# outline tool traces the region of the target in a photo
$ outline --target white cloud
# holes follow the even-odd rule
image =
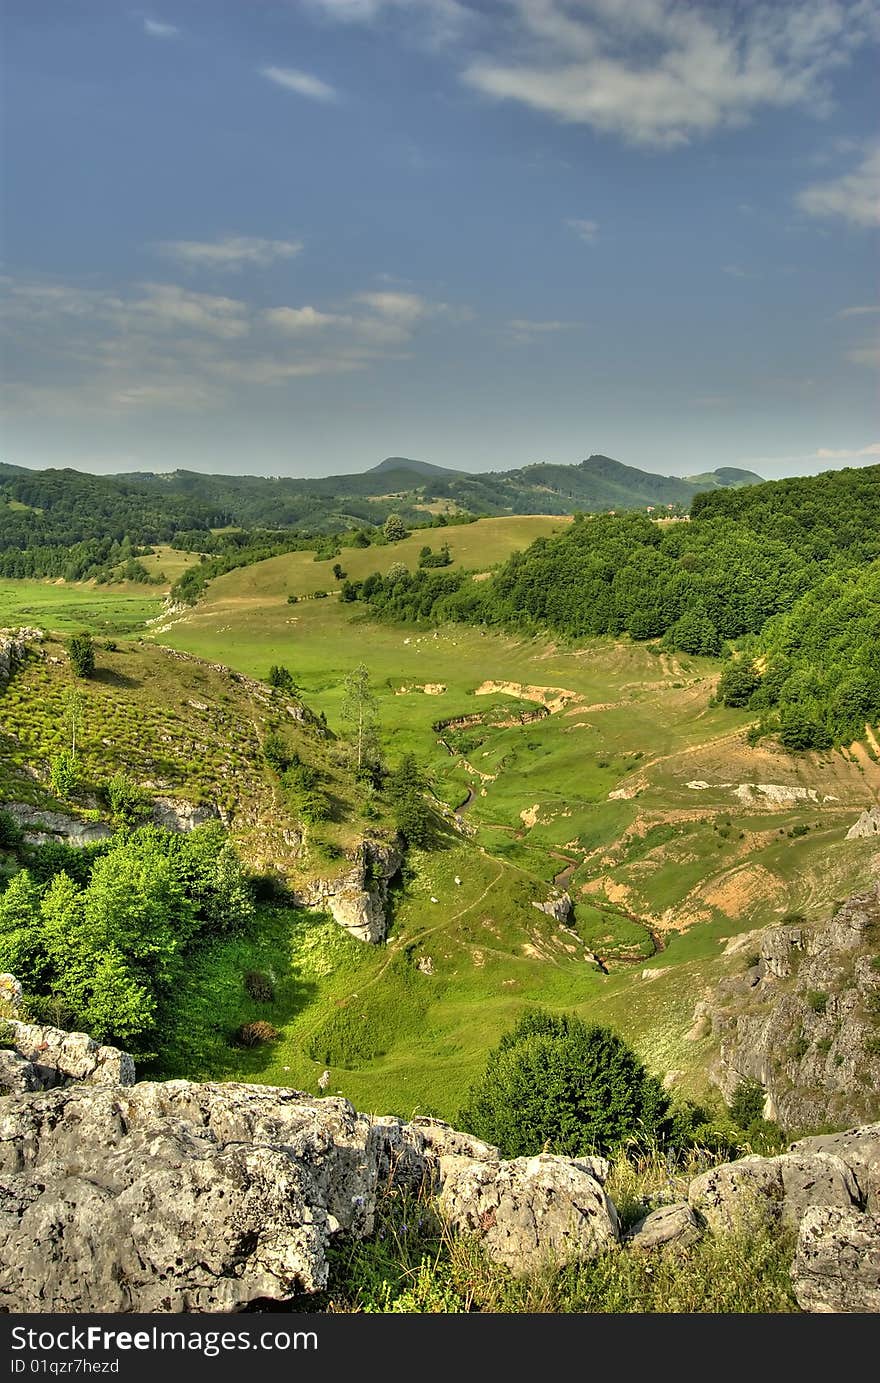
[[[855,450],[851,449],[831,449],[819,448],[815,454],[817,460],[835,460],[856,459],[872,457],[880,457],[880,441]]]
[[[332,86],[311,74],[298,70],[270,66],[260,69],[261,75],[276,84],[299,95],[322,102],[334,102],[337,98],[337,92]]]
[[[352,319],[342,318],[336,315],[321,312],[309,305],[299,308],[284,306],[265,310],[262,315],[264,320],[270,325],[284,332],[295,334],[341,324]]]
[[[422,324],[436,320],[452,326],[469,318],[470,311],[406,291],[364,292],[353,296],[341,310],[324,310],[311,304],[265,308],[238,298],[196,292],[174,283],[140,283],[113,290],[49,280],[16,280],[6,275],[0,282],[7,295],[7,330],[16,336],[15,370],[7,370],[6,393],[13,396],[11,412],[97,415],[218,407],[238,388],[282,387],[296,379],[358,371],[404,355]]]
[[[861,162],[851,172],[830,180],[811,184],[798,195],[798,205],[809,215],[821,218],[840,217],[854,225],[862,227],[880,226],[880,139],[863,148]]]
[[[195,241],[181,240],[160,242],[157,248],[161,254],[187,267],[237,271],[246,266],[265,267],[281,259],[292,258],[302,252],[303,244],[299,241],[285,241],[243,236],[233,236],[214,241]]]
[[[160,39],[164,39],[173,38],[179,36],[180,31],[176,26],[171,24],[153,20],[148,18],[143,18],[143,24],[144,32],[149,36]]]
[[[550,320],[512,319],[506,324],[504,335],[509,345],[529,345],[540,339],[563,332],[580,329],[584,324],[574,321]]]
[[[600,225],[595,220],[578,218],[567,218],[565,224],[571,230],[584,242],[591,243],[596,239]]]
[[[226,339],[231,339],[246,335],[249,330],[246,305],[238,300],[192,292],[176,285],[164,284],[144,284],[142,297],[131,300],[121,313],[130,322],[137,322],[138,318],[147,318],[163,329],[180,328],[195,330]]]
[[[747,5],[683,4],[667,0],[510,0],[514,26],[497,26],[502,38],[490,54],[474,58],[463,72],[464,82],[491,98],[518,102],[566,123],[585,124],[638,145],[673,148],[721,129],[746,124],[761,108],[802,106],[821,116],[831,107],[830,75],[878,29],[876,14],[869,0],[753,0]]]
[[[880,313],[880,305],[856,305],[841,310],[837,315],[840,318],[847,318]]]

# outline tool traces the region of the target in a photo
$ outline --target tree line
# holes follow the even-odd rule
[[[424,568],[411,572],[401,565],[342,587],[342,600],[367,602],[378,617],[395,621],[434,623],[449,620],[498,627],[520,634],[548,633],[572,641],[604,635],[660,640],[667,649],[693,655],[747,659],[748,674],[756,681],[746,697],[741,675],[726,670],[718,693],[727,704],[744,704],[763,713],[756,734],[777,733],[791,749],[822,748],[851,739],[880,714],[878,563],[880,556],[880,466],[705,493],[694,498],[691,521],[662,526],[639,514],[578,516],[566,533],[538,540],[500,565],[490,581],[475,582],[469,572]],[[730,676],[737,685],[731,702]]]

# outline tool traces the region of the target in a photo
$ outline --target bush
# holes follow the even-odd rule
[[[81,776],[79,766],[76,758],[71,751],[65,750],[53,757],[50,764],[50,781],[53,792],[61,798],[70,798],[75,794],[81,783]]]
[[[91,635],[86,631],[82,631],[71,636],[67,641],[66,646],[71,665],[76,675],[84,678],[89,677],[93,674],[95,667],[95,654],[93,641]]]
[[[17,821],[9,812],[0,809],[0,849],[15,849],[21,844],[23,837],[23,832]]]
[[[151,800],[145,791],[120,769],[108,782],[105,789],[106,797],[110,810],[115,820],[124,826],[132,827],[144,821],[151,813]]]
[[[244,979],[245,988],[249,996],[259,1002],[273,1003],[275,999],[275,991],[271,979],[262,972],[251,970],[246,973]]]
[[[827,1005],[828,997],[827,993],[823,991],[813,990],[807,992],[807,1002],[812,1011],[820,1015],[825,1013]]]
[[[278,1036],[277,1030],[269,1023],[262,1019],[242,1024],[236,1032],[236,1039],[239,1044],[248,1048],[252,1048],[269,1043],[276,1040]]]
[[[545,1150],[572,1157],[591,1152],[608,1153],[628,1143],[647,1145],[654,1141],[669,1141],[669,1101],[659,1080],[648,1073],[637,1056],[617,1034],[607,1027],[586,1024],[578,1017],[537,1012],[526,1014],[489,1055],[483,1079],[473,1086],[458,1119],[464,1128],[500,1147],[505,1158],[533,1155]]]

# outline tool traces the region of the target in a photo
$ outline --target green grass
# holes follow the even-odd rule
[[[157,588],[131,585],[108,588],[87,584],[0,580],[0,627],[34,625],[56,631],[69,632],[86,628],[99,635],[123,635],[142,630],[147,621],[160,613],[163,598]]]

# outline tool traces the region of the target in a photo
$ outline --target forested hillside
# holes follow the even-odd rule
[[[640,509],[662,505],[686,507],[699,490],[747,484],[759,478],[747,472],[727,469],[688,480],[645,472],[603,456],[593,456],[577,465],[538,464],[505,472],[468,474],[397,456],[364,473],[316,478],[207,475],[185,470],[98,477],[69,469],[36,471],[0,464],[0,576],[144,580],[144,572],[127,565],[152,544],[184,540],[190,550],[212,551],[211,529],[255,530],[253,546],[265,548],[264,531],[313,537],[382,524],[394,512],[410,525],[424,523],[433,511],[455,514],[568,514],[578,510]]]
[[[464,572],[394,570],[343,589],[343,599],[367,601],[380,616],[405,621],[461,620],[531,633],[543,629],[568,639],[627,633],[636,640],[662,638],[666,648],[696,655],[722,655],[741,640],[744,663],[722,681],[721,694],[729,703],[762,710],[762,732],[778,731],[785,746],[800,749],[842,742],[880,714],[880,601],[876,560],[880,555],[880,467],[869,467],[702,495],[694,501],[691,521],[661,526],[640,515],[578,517],[569,530],[512,556],[489,581],[476,583]]]

